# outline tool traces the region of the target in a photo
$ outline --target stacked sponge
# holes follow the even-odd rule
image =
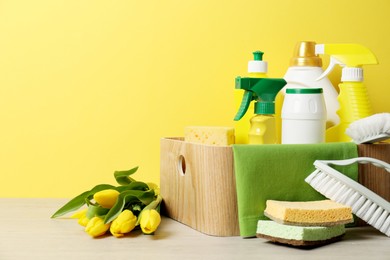
[[[345,224],[353,222],[353,217],[351,208],[330,200],[299,202],[289,202],[285,201],[267,200],[264,215],[272,220],[259,220],[257,227],[257,237],[264,238],[274,242],[296,246],[315,246],[327,244],[339,240],[345,233]]]

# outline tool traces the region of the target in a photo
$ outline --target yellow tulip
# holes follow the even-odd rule
[[[134,229],[137,221],[137,217],[129,210],[123,210],[119,215],[112,223],[110,228],[110,232],[116,237],[120,237],[124,236],[124,234],[129,232]]]
[[[104,222],[102,218],[98,217],[93,217],[88,223],[85,229],[85,230],[89,235],[93,237],[97,237],[102,235],[105,234],[110,227],[110,223],[106,224],[104,224]]]
[[[159,213],[154,209],[148,209],[143,211],[142,212],[140,222],[140,226],[143,233],[148,234],[150,234],[154,232],[158,227],[161,222],[161,218]]]
[[[77,212],[72,215],[71,218],[76,218],[78,219],[78,223],[82,226],[86,227],[89,221],[89,219],[86,215],[88,209],[84,209],[82,210]]]
[[[154,183],[150,182],[148,183],[147,184],[150,190],[154,190],[155,194],[155,195],[159,195],[160,193],[160,189],[158,185]]]
[[[86,209],[83,209],[79,211],[74,213],[71,217],[71,218],[76,219],[78,219],[86,215],[86,213],[88,209],[89,208],[84,208]]]
[[[80,224],[82,226],[86,227],[90,220],[86,215],[78,219],[78,224]]]
[[[112,189],[107,189],[95,193],[93,197],[96,202],[104,208],[108,208],[108,209],[112,208],[115,204],[120,193],[116,190]]]

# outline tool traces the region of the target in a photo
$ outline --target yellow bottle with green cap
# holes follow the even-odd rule
[[[254,101],[254,115],[250,120],[250,127],[249,132],[247,132],[249,144],[276,144],[278,141],[276,130],[275,117],[275,106],[274,101],[277,94],[285,85],[286,81],[281,78],[252,78],[248,77],[246,78],[236,77],[236,89],[240,89],[244,90],[244,93],[240,107],[234,119],[236,121],[241,120],[248,110],[250,103]]]
[[[345,130],[348,128],[349,124],[359,119],[367,117],[373,114],[366,87],[363,83],[363,65],[378,64],[378,62],[374,54],[367,48],[358,44],[318,44],[316,47],[316,54],[326,54],[331,56],[329,66],[318,79],[319,80],[329,74],[336,64],[343,66],[342,71],[341,82],[339,85],[340,93],[338,97],[340,108],[337,112],[340,118],[340,123],[326,130],[326,142],[346,142],[351,141],[351,138],[345,134]]]
[[[250,102],[249,107],[249,112],[244,115],[243,116],[242,120],[236,121],[234,122],[235,134],[235,144],[249,144],[248,134],[250,127],[250,120],[254,115],[253,110],[254,112],[254,104]],[[248,76],[252,78],[267,78],[267,62],[262,60],[264,52],[258,51],[254,51],[253,54],[253,60],[248,61]],[[241,101],[243,97],[243,92],[236,89],[234,94],[235,100],[235,105],[237,109],[240,107]]]

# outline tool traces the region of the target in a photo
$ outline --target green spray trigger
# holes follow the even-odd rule
[[[236,121],[240,120],[245,114],[247,111],[249,107],[250,102],[253,100],[253,92],[249,91],[245,91],[240,105],[239,110],[236,115],[234,119]]]
[[[245,78],[237,77],[235,81],[235,88],[245,90],[241,104],[239,109],[234,119],[236,121],[240,120],[245,114],[249,108],[250,102],[255,101],[255,114],[274,114],[275,110],[274,101],[277,94],[286,84],[286,81],[282,78],[251,78],[247,77]]]

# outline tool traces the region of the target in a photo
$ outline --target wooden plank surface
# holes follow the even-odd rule
[[[0,260],[53,260],[72,259],[77,260],[118,259],[153,259],[164,260],[181,259],[185,260],[198,259],[227,259],[231,260],[252,259],[294,260],[299,259],[339,259],[348,260],[371,259],[380,260],[389,259],[390,251],[389,243],[390,239],[378,231],[370,227],[348,229],[343,239],[339,242],[311,250],[304,250],[272,244],[265,240],[257,238],[249,239],[244,239],[240,237],[218,237],[205,235],[174,220],[164,217],[159,228],[154,235],[143,235],[139,230],[129,235],[119,239],[112,236],[94,239],[87,235],[75,219],[49,219],[52,214],[68,200],[61,199],[24,199],[0,198]]]

